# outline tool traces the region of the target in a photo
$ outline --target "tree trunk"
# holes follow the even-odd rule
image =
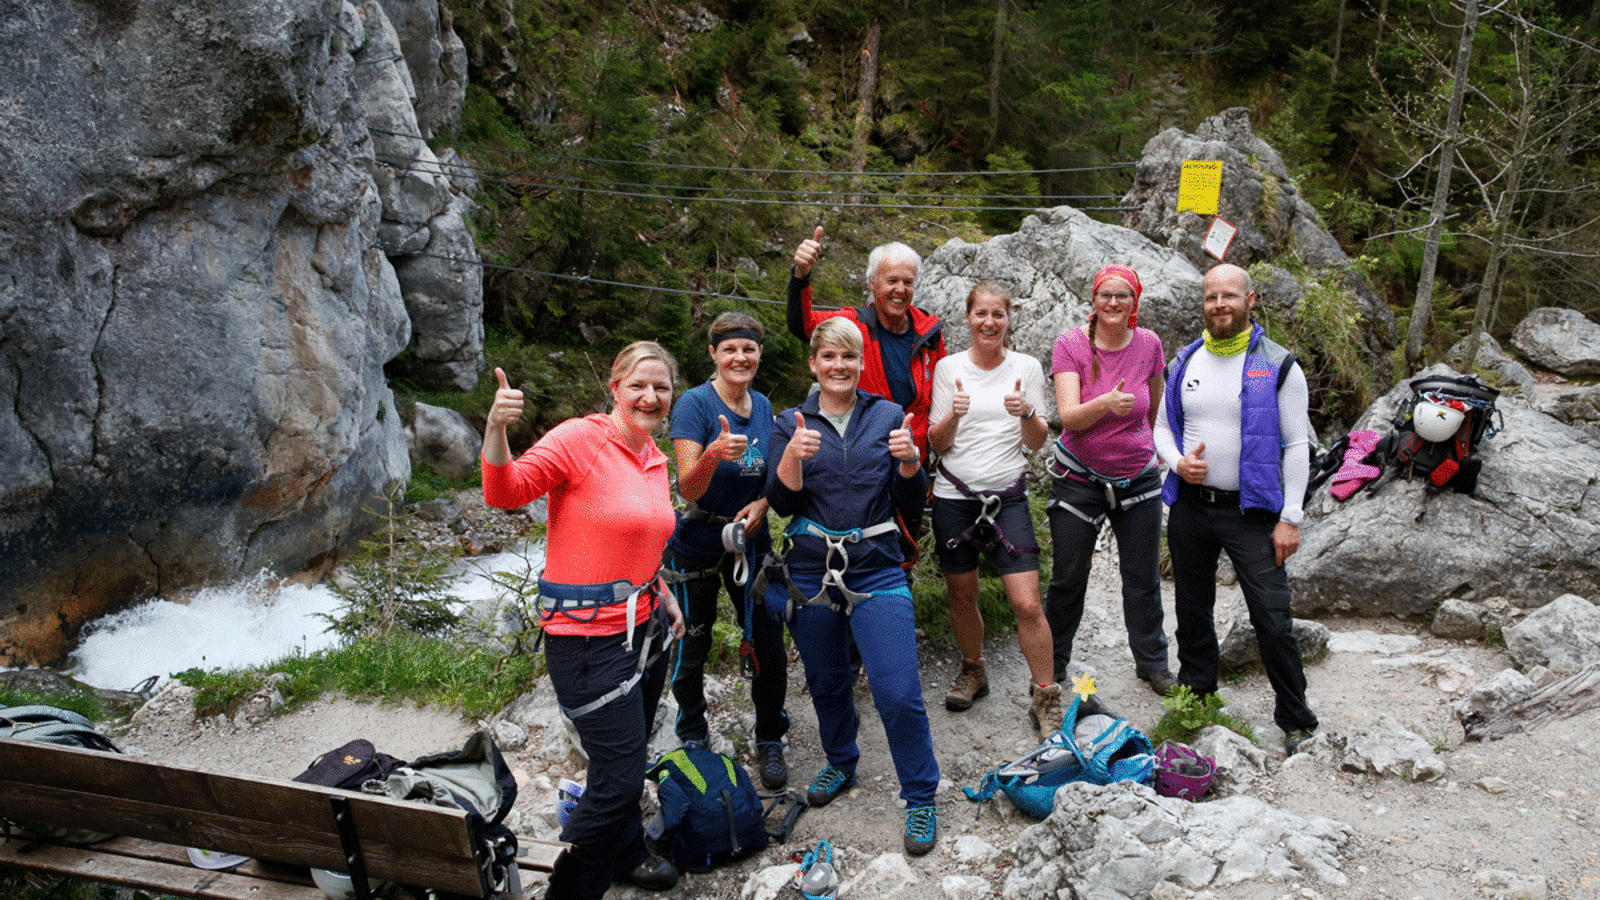
[[[1422,340],[1430,316],[1434,281],[1444,221],[1447,213],[1451,177],[1459,140],[1461,113],[1474,36],[1479,14],[1478,0],[1465,0],[1465,13],[1453,74],[1454,82],[1447,117],[1445,135],[1440,147],[1439,174],[1431,211],[1417,293],[1413,304],[1405,351],[1408,370],[1414,372],[1423,367]]]
[[[992,153],[997,144],[1000,116],[1000,103],[1001,77],[1004,65],[1006,34],[1008,28],[1007,11],[1008,0],[996,0],[995,17],[989,83],[988,108],[989,131],[984,154]]]
[[[854,123],[854,153],[852,161],[852,170],[858,173],[864,172],[874,115],[875,94],[878,81],[878,60],[881,29],[877,23],[871,23],[868,28],[860,54],[861,67],[858,92],[858,105]],[[852,198],[852,202],[860,202],[860,198]]]
[[[1333,48],[1329,84],[1330,91],[1336,86],[1338,78],[1338,72],[1342,47],[1342,36],[1346,7],[1346,0],[1339,0],[1335,32],[1333,39]]]

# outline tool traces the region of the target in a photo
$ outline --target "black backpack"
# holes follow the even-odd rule
[[[1412,401],[1405,415],[1394,420],[1395,429],[1378,444],[1373,461],[1394,474],[1405,478],[1422,477],[1429,481],[1430,490],[1447,488],[1468,495],[1475,491],[1482,463],[1475,456],[1482,442],[1499,431],[1503,423],[1496,405],[1500,393],[1475,376],[1435,375],[1411,381]],[[1438,442],[1426,440],[1417,434],[1413,416],[1416,405],[1424,400],[1444,405],[1463,412],[1463,419],[1450,439]]]
[[[767,848],[768,842],[763,806],[747,773],[730,757],[707,750],[684,748],[665,754],[646,774],[657,781],[657,794],[661,809],[646,831],[656,850],[683,870],[708,872],[712,867]]]
[[[120,749],[108,738],[98,732],[90,720],[73,711],[46,705],[27,705],[0,708],[0,738],[40,742],[107,752],[121,753]],[[91,844],[110,839],[113,835],[86,829],[18,821],[18,825],[39,837],[78,844]]]

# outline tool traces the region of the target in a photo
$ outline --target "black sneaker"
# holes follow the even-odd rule
[[[777,791],[785,788],[788,780],[788,772],[781,741],[765,741],[757,743],[757,759],[761,783],[768,791]]]
[[[927,854],[937,842],[938,828],[937,811],[935,806],[927,805],[906,809],[906,824],[903,845],[908,855],[919,856]]]
[[[1302,745],[1315,736],[1315,729],[1294,729],[1286,732],[1285,745],[1287,755],[1292,756],[1298,752]]]
[[[820,771],[808,788],[806,796],[807,806],[814,808],[825,806],[844,791],[855,785],[857,780],[854,774],[846,775],[829,764]]]
[[[629,883],[646,890],[655,891],[666,891],[675,886],[680,876],[680,871],[671,861],[651,853],[647,858],[619,880]]]

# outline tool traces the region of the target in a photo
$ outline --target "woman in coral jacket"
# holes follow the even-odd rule
[[[549,494],[546,567],[539,581],[547,667],[560,705],[576,727],[589,760],[586,789],[560,835],[570,846],[551,875],[547,898],[599,900],[613,881],[627,881],[652,890],[668,890],[678,879],[676,867],[646,850],[640,812],[649,732],[665,681],[668,644],[685,630],[678,604],[657,582],[658,562],[676,523],[668,482],[667,460],[651,437],[670,412],[676,369],[672,356],[654,342],[636,342],[623,349],[613,364],[609,386],[614,402],[611,412],[567,420],[550,431],[521,457],[512,460],[505,429],[523,413],[523,392],[510,388],[502,370],[495,370],[501,384],[487,419],[482,457],[483,492],[488,504],[510,510]]]

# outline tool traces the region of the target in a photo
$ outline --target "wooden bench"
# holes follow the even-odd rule
[[[523,898],[552,868],[566,845],[518,837],[518,871],[498,885],[491,883],[489,851],[465,811],[274,779],[245,777],[159,764],[132,757],[34,742],[0,739],[0,818],[89,829],[121,836],[85,847],[14,834],[0,842],[0,865],[177,895],[218,900],[308,900],[324,896],[311,882],[310,867],[345,872],[375,888],[384,882],[483,898]],[[197,868],[187,856],[190,847],[251,857],[232,873]]]

